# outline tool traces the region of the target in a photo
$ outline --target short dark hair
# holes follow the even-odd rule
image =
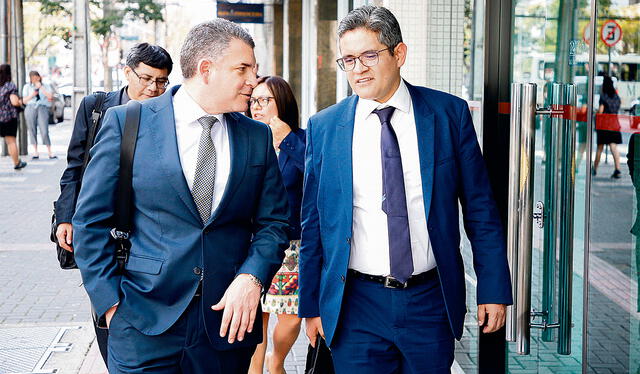
[[[290,127],[293,132],[300,128],[299,123],[299,114],[298,105],[290,85],[282,77],[276,76],[262,76],[257,81],[256,86],[264,82],[273,95],[278,112],[278,117]],[[252,117],[251,112],[251,104],[246,112],[247,116]]]
[[[0,66],[0,87],[7,83],[11,81],[12,77],[11,76],[11,68],[9,64],[3,64],[1,65]]]
[[[168,52],[163,48],[159,46],[146,43],[138,43],[131,48],[127,55],[126,61],[126,65],[133,69],[137,68],[140,62],[157,69],[166,69],[169,74],[172,72],[173,62]]]
[[[36,77],[41,77],[41,76],[38,71],[33,70],[31,71],[30,71],[28,75],[30,76],[28,77],[38,76]]]
[[[388,47],[391,55],[394,55],[394,49],[399,43],[403,42],[401,30],[400,26],[396,18],[391,11],[384,7],[370,5],[366,5],[352,10],[340,21],[337,30],[340,39],[345,33],[359,28],[363,28],[374,32],[377,34],[379,42]]]

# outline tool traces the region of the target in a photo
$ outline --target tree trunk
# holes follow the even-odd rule
[[[105,35],[103,42],[101,45],[101,57],[103,68],[103,87],[104,91],[108,92],[113,90],[112,74],[111,67],[109,64],[108,53],[110,44],[111,34],[111,33]]]
[[[101,48],[103,69],[104,73],[104,82],[103,87],[106,92],[113,91],[112,68],[109,64],[109,60],[108,55],[110,45],[113,34],[114,33],[110,32],[105,35]],[[114,2],[111,0],[103,0],[103,17],[107,18],[114,14],[116,11],[114,7]]]

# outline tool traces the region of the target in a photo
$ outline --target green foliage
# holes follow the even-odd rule
[[[164,21],[162,13],[164,5],[156,2],[156,0],[124,0],[120,1],[108,0],[90,0],[89,2],[91,9],[101,10],[102,16],[91,15],[91,26],[93,33],[104,38],[108,36],[114,29],[122,26],[125,19],[140,20],[146,23],[153,21]],[[39,0],[41,13],[45,15],[71,15],[72,2],[68,0]]]
[[[70,16],[72,12],[64,6],[62,1],[58,0],[40,0],[40,12],[45,15],[63,15]]]

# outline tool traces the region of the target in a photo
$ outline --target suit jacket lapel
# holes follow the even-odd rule
[[[145,121],[153,123],[156,128],[152,133],[155,139],[158,154],[163,168],[168,178],[169,182],[175,190],[188,209],[200,223],[201,219],[184,175],[179,156],[175,126],[172,98],[179,86],[172,89],[153,101],[150,106],[152,113],[150,117],[145,117]]]
[[[337,155],[336,160],[338,161],[339,179],[342,192],[345,197],[345,201],[349,203],[344,205],[344,213],[348,223],[349,227],[352,227],[353,221],[353,181],[352,158],[352,149],[355,115],[358,99],[358,95],[352,95],[346,103],[343,113],[338,118],[336,130],[336,151]]]
[[[238,120],[238,116],[242,114],[234,113],[227,113],[225,116],[230,145],[231,163],[230,173],[228,181],[220,203],[207,223],[207,226],[216,219],[228,204],[233,194],[237,189],[238,184],[242,181],[245,173],[248,159],[249,147],[248,136],[246,130]]]
[[[435,130],[434,115],[430,109],[428,104],[418,89],[405,82],[411,95],[417,132],[420,165],[425,213],[428,221],[433,188],[435,155],[434,152],[434,134]]]

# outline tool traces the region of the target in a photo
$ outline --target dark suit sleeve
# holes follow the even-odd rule
[[[318,194],[318,187],[314,164],[312,132],[312,121],[308,121],[305,159],[305,171],[301,214],[302,236],[299,260],[299,306],[298,315],[302,318],[319,317],[319,295],[323,253],[320,231],[319,216],[317,208]]]
[[[304,172],[305,144],[304,134],[304,130],[299,130],[295,132],[290,132],[283,140],[280,145],[280,151],[287,154],[293,162],[296,167],[300,172]]]
[[[239,269],[238,274],[252,274],[260,280],[266,291],[270,285],[273,277],[281,265],[284,257],[284,251],[288,246],[288,237],[285,230],[288,226],[289,212],[287,195],[279,169],[275,152],[272,146],[273,142],[270,130],[266,126],[264,138],[268,138],[265,147],[266,156],[265,160],[265,175],[254,217],[254,234],[247,258]]]
[[[506,254],[506,243],[496,204],[493,197],[484,160],[481,153],[467,104],[463,102],[460,115],[459,154],[459,163],[461,181],[460,198],[463,214],[465,231],[472,245],[474,266],[477,279],[477,304],[512,304],[512,296],[509,271]]]
[[[91,150],[91,159],[85,172],[73,221],[74,233],[73,241],[76,261],[81,273],[85,288],[98,315],[101,316],[120,299],[120,283],[121,277],[118,273],[115,258],[115,242],[110,239],[110,231],[113,226],[113,219],[119,173],[120,145],[122,136],[120,121],[113,108],[107,111],[95,143]]]
[[[81,171],[84,159],[87,134],[90,124],[90,111],[94,104],[95,100],[92,95],[82,99],[75,120],[72,134],[67,153],[67,166],[62,175],[60,182],[60,188],[61,192],[56,202],[56,218],[58,223],[71,223],[72,218],[74,213],[82,175]]]

